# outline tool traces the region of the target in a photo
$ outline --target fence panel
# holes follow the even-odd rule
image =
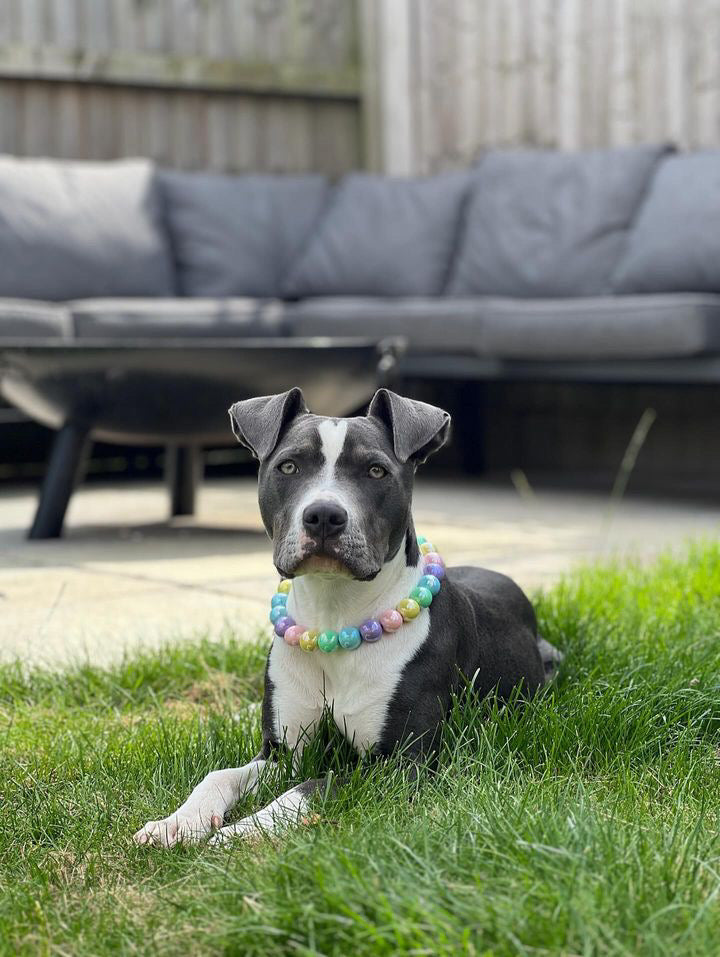
[[[335,173],[361,165],[360,76],[355,0],[0,0],[0,151],[17,154],[100,159],[145,154],[168,166],[236,171],[248,170],[289,171],[320,170]]]

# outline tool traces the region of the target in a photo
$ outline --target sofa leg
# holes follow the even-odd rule
[[[70,422],[65,424],[56,435],[46,473],[42,486],[38,505],[33,523],[27,537],[34,540],[56,538],[62,535],[64,519],[71,495],[83,476],[91,443],[89,427]]]
[[[165,475],[170,494],[171,508],[171,516],[193,515],[195,511],[196,495],[197,489],[202,477],[203,465],[202,450],[197,446],[173,446],[166,447],[166,456]]]

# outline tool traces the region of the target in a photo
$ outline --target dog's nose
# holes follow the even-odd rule
[[[302,516],[304,528],[311,536],[322,540],[340,535],[347,525],[348,516],[346,510],[333,502],[318,500],[305,508]]]

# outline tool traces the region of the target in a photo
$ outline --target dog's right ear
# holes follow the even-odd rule
[[[239,442],[250,450],[255,457],[262,461],[273,451],[285,426],[298,415],[308,412],[302,392],[299,388],[294,388],[286,392],[275,395],[259,397],[237,402],[230,407],[229,412],[232,430]]]

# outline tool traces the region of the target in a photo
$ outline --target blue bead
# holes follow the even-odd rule
[[[271,606],[274,607],[280,605],[284,606],[287,604],[288,596],[286,593],[277,593],[272,596],[271,601]]]
[[[441,582],[435,575],[427,574],[422,576],[418,582],[418,586],[426,588],[430,590],[433,596],[437,595],[441,587]]]
[[[338,640],[341,647],[347,650],[351,650],[357,648],[361,642],[361,635],[359,629],[352,627],[341,629],[338,638]]]
[[[269,617],[271,622],[274,624],[278,619],[286,614],[286,607],[283,605],[276,605],[271,609]]]

